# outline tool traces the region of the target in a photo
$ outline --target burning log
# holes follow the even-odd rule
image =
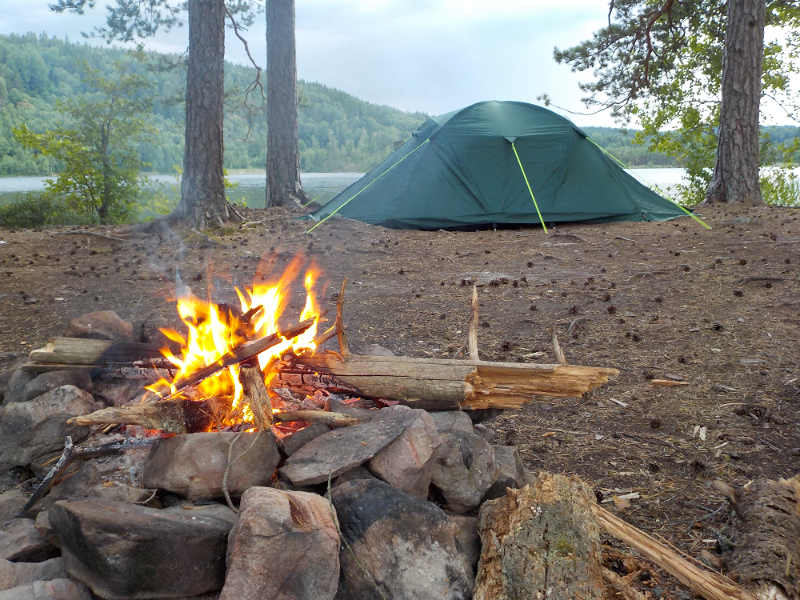
[[[178,434],[208,431],[217,420],[215,416],[218,409],[217,402],[213,400],[199,401],[179,399],[150,403],[143,403],[134,405],[118,407],[109,407],[93,413],[69,419],[68,423],[84,426],[118,424],[140,425],[149,429],[156,429],[167,432]]]
[[[470,410],[492,408],[515,409],[530,401],[534,395],[557,397],[579,397],[588,391],[607,382],[608,376],[619,374],[616,369],[573,365],[527,364],[439,359],[352,355],[345,361],[333,352],[320,355],[291,358],[281,366],[281,374],[317,373],[330,376],[357,390],[363,397],[394,399],[413,407],[429,410]]]
[[[284,330],[238,346],[215,362],[203,368],[198,370],[186,377],[175,381],[172,386],[176,392],[198,383],[229,367],[252,359],[268,349],[278,344],[285,339],[292,339],[300,335],[310,328],[315,322],[318,317],[312,317]]]
[[[264,382],[264,376],[258,366],[247,366],[240,369],[239,378],[243,388],[243,393],[242,404],[246,404],[250,406],[254,416],[254,423],[258,429],[262,430],[271,426],[273,421],[272,410],[272,406],[268,391]]]

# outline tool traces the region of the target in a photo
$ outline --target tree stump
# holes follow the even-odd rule
[[[598,527],[589,507],[596,501],[592,490],[577,478],[541,473],[535,483],[518,490],[509,489],[506,496],[483,504],[480,513],[480,532],[482,548],[473,600],[504,600],[514,598],[531,598],[601,600],[604,592],[601,564],[601,550]]]

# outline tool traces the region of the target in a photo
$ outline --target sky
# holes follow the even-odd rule
[[[296,0],[296,21],[298,78],[338,89],[370,102],[436,116],[483,100],[514,100],[537,103],[537,96],[547,93],[555,104],[577,112],[585,112],[577,82],[589,75],[571,73],[568,66],[556,64],[552,57],[554,46],[567,47],[588,38],[606,20],[608,7],[606,0],[337,0]],[[48,9],[48,0],[1,0],[0,33],[45,33],[78,42],[80,35],[105,22],[105,0],[82,16],[54,13]],[[187,25],[146,41],[147,49],[180,53],[186,48]],[[266,59],[265,20],[262,12],[246,34],[254,60],[263,67]],[[241,43],[230,34],[226,42],[226,59],[243,65],[247,60]],[[579,125],[611,126],[614,122],[608,114],[590,116],[568,115]],[[100,46],[105,42],[96,39],[89,42]]]

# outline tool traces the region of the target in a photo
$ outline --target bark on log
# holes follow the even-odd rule
[[[728,562],[731,574],[736,573],[738,580],[752,588],[758,598],[791,599],[800,597],[800,474],[789,480],[758,480],[745,491],[735,495],[736,510],[742,521],[737,524],[736,546],[732,557]]]
[[[757,600],[754,596],[730,580],[716,573],[703,570],[688,561],[660,543],[647,534],[617,517],[596,504],[591,504],[592,513],[598,524],[613,536],[621,540],[679,580],[700,595],[709,600]]]
[[[328,353],[309,357],[294,357],[280,368],[283,373],[317,373],[331,376],[356,390],[364,397],[394,399],[413,407],[429,410],[469,410],[493,408],[515,409],[530,401],[534,395],[557,397],[579,397],[589,390],[607,382],[608,376],[618,374],[617,369],[568,365],[527,364],[455,360],[353,355],[344,362],[335,354]]]
[[[70,418],[67,423],[84,426],[118,424],[140,425],[149,429],[154,429],[177,434],[201,432],[210,430],[216,421],[215,417],[218,407],[215,401],[170,400],[161,402],[147,403],[118,407],[111,407],[86,415]]]
[[[508,598],[603,599],[604,589],[599,528],[592,517],[590,506],[596,502],[592,490],[577,478],[541,473],[534,484],[518,490],[509,489],[506,496],[484,503],[480,512],[480,532],[482,547],[473,600],[504,600]]]
[[[164,358],[159,348],[153,345],[148,344],[80,338],[58,337],[50,340],[44,348],[33,350],[29,356],[33,363],[59,364],[100,365],[104,366],[113,365],[127,365],[142,360],[142,366],[146,366],[151,360],[157,362],[159,367],[164,366]]]

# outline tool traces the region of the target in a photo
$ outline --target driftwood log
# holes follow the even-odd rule
[[[319,355],[293,358],[280,368],[283,373],[305,373],[312,372],[331,376],[355,390],[364,397],[393,399],[414,407],[429,410],[469,410],[493,408],[516,409],[529,402],[534,395],[557,397],[579,397],[588,391],[607,382],[608,376],[618,374],[617,369],[569,365],[527,364],[445,359],[424,359],[399,357],[352,355],[344,360],[334,352]]]

